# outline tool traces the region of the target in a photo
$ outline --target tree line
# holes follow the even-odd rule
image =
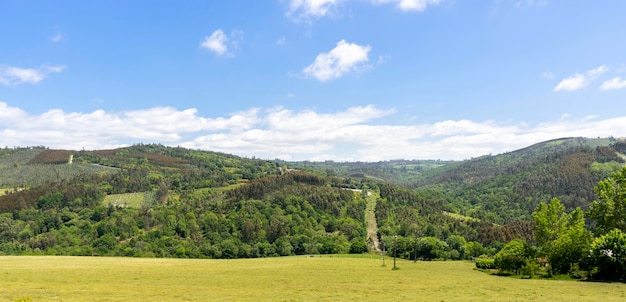
[[[548,274],[570,274],[577,277],[584,277],[602,280],[626,280],[626,168],[623,168],[597,184],[594,189],[598,197],[590,206],[587,211],[577,208],[569,212],[558,198],[554,198],[549,202],[539,204],[532,215],[534,226],[536,246],[530,244],[524,240],[517,239],[504,246],[502,250],[495,255],[494,265],[502,271],[508,271],[518,274],[526,267],[526,274],[531,274],[539,267],[537,260],[543,258]],[[588,227],[585,221],[587,217],[594,223]]]

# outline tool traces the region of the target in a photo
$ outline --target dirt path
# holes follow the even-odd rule
[[[368,192],[367,203],[365,214],[365,219],[367,227],[367,243],[369,251],[381,252],[380,247],[379,249],[380,244],[377,235],[378,230],[375,216],[376,200],[379,195],[373,192]]]

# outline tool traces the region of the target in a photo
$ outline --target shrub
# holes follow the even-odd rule
[[[539,269],[539,266],[536,261],[532,260],[528,259],[530,260],[527,260],[525,265],[521,268],[521,273],[522,275],[526,275],[532,278]]]
[[[595,239],[592,244],[591,257],[592,265],[597,268],[597,272],[596,277],[601,279],[616,280],[623,279],[626,275],[626,235],[620,229],[615,229],[604,235]]]
[[[496,254],[494,258],[496,267],[502,271],[512,272],[516,274],[520,274],[520,269],[525,265],[530,253],[530,249],[528,245],[525,241],[519,239],[515,239],[507,244]]]
[[[475,262],[476,267],[479,269],[496,269],[495,260],[490,258],[477,258]]]

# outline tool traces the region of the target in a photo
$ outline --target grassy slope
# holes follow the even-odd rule
[[[323,257],[299,257],[229,260],[142,259],[132,258],[48,257],[0,257],[0,300],[13,301],[20,299],[38,301],[227,301],[410,301],[624,301],[626,297],[626,283],[592,283],[545,280],[522,280],[488,275],[472,269],[473,264],[465,262],[399,262],[400,271],[391,271],[390,266],[382,267],[378,256],[369,255],[361,258]]]
[[[115,194],[107,195],[103,201],[103,205],[107,206],[112,205],[116,206],[136,208],[140,208],[145,201],[146,203],[146,192],[140,192],[136,193]]]

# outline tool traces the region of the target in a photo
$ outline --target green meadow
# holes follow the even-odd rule
[[[136,193],[112,194],[106,196],[103,201],[103,204],[107,206],[111,205],[123,207],[140,208],[143,203],[151,203],[152,199],[154,199],[153,192],[140,192]]]
[[[8,256],[0,257],[0,301],[7,301],[606,301],[626,301],[626,284],[532,279],[524,280],[490,275],[474,270],[471,262],[424,262],[398,261],[399,270],[392,270],[393,259],[387,258],[383,268],[380,256],[346,257],[328,256],[224,260],[133,258],[106,258],[90,257]]]

